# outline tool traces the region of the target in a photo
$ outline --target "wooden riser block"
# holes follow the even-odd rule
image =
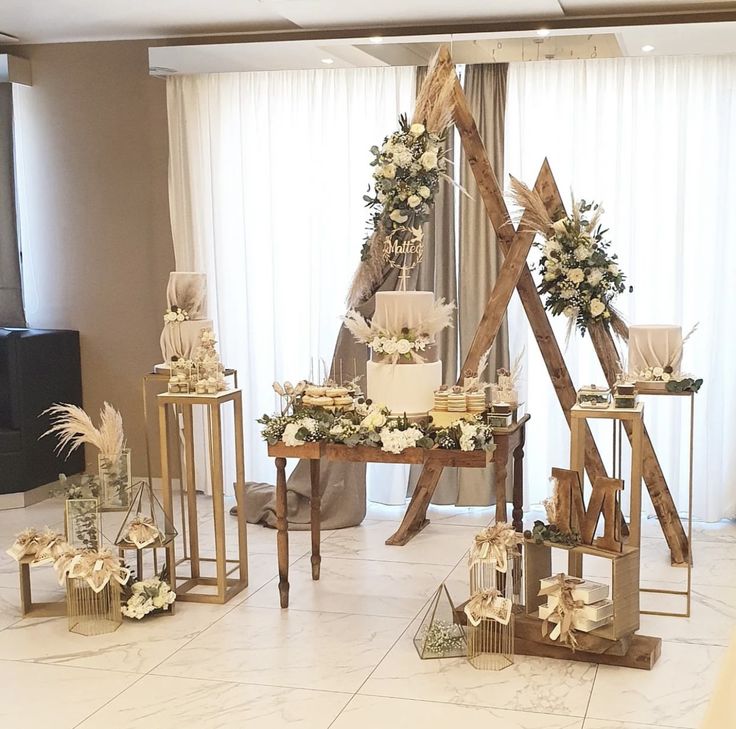
[[[566,646],[555,644],[550,644],[534,640],[527,640],[516,636],[514,644],[514,650],[515,654],[575,661],[640,669],[645,670],[651,670],[661,655],[662,640],[659,638],[641,635],[634,635],[631,640],[631,644],[627,653],[623,656],[610,653],[591,653],[580,650],[572,651]]]

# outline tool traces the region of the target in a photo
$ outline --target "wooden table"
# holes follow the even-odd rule
[[[516,531],[522,532],[523,506],[523,461],[526,423],[530,418],[530,414],[526,414],[507,428],[493,428],[493,437],[496,448],[489,463],[495,464],[496,518],[496,522],[507,521],[506,483],[509,465],[513,467],[512,523]],[[410,503],[399,527],[395,533],[386,540],[386,544],[403,546],[430,523],[426,517],[426,513],[444,467],[449,464],[434,462],[426,465],[417,483]]]
[[[320,545],[321,511],[320,476],[320,460],[406,464],[424,466],[423,474],[437,475],[437,481],[444,467],[485,468],[491,463],[496,463],[496,519],[506,521],[506,483],[509,461],[513,462],[514,473],[513,516],[515,529],[521,532],[523,509],[523,483],[522,464],[526,422],[531,417],[527,414],[507,428],[500,428],[493,431],[495,447],[492,451],[461,451],[457,450],[410,448],[399,454],[388,453],[377,448],[364,446],[353,447],[324,443],[310,443],[295,447],[287,446],[281,442],[268,447],[269,456],[274,457],[277,472],[276,489],[276,507],[280,605],[284,608],[289,606],[289,581],[286,458],[306,459],[310,461],[311,506],[312,580],[319,580],[321,562]],[[399,530],[385,542],[389,545],[403,545],[430,523],[425,514],[434,491],[427,479],[420,478]]]

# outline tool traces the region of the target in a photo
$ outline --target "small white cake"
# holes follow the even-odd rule
[[[682,354],[681,348],[682,342],[682,327],[675,325],[630,325],[629,330],[628,355],[628,371],[633,374],[648,368],[671,366],[673,372],[678,373],[680,369]]]

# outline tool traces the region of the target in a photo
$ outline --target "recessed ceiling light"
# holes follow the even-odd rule
[[[323,64],[330,65],[334,63],[334,59],[330,58],[325,58],[321,59],[321,61]]]
[[[648,44],[641,46],[641,50],[646,53],[647,53],[651,52],[655,50],[655,46]]]
[[[537,36],[541,37],[545,37],[549,36],[550,32],[550,30],[546,28],[541,28],[536,31]]]
[[[381,44],[383,41],[383,37],[379,36],[374,36],[370,37],[370,42],[374,44]]]

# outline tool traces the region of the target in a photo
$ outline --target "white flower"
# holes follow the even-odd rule
[[[414,346],[415,350],[419,351],[423,351],[425,350],[428,343],[426,339],[420,338],[419,338],[414,341]]]
[[[392,221],[399,223],[403,223],[408,220],[408,216],[404,215],[399,209],[396,209],[391,212],[389,216]]]
[[[436,152],[429,150],[424,152],[420,158],[420,162],[423,168],[428,171],[435,169],[438,165],[438,156]]]
[[[593,268],[587,278],[588,283],[593,287],[595,287],[599,284],[603,277],[603,272],[597,268]]]
[[[653,374],[655,378],[660,378],[664,375],[664,370],[661,366],[657,366],[653,368]]]
[[[415,208],[422,203],[422,198],[417,195],[412,195],[408,197],[407,203],[411,208]]]
[[[282,437],[284,444],[292,447],[302,445],[306,442],[297,438],[296,435],[301,426],[298,422],[288,423],[285,428]]]
[[[563,312],[565,316],[569,318],[573,318],[577,317],[578,310],[576,307],[570,306],[566,306]]]
[[[614,263],[608,265],[608,271],[614,275],[618,275],[618,274],[620,270],[618,265]]]
[[[396,344],[396,351],[402,355],[407,354],[411,351],[412,347],[411,342],[406,339],[402,338]]]
[[[397,353],[397,340],[393,339],[388,339],[384,341],[383,346],[383,351],[387,354],[391,355]]]
[[[567,300],[573,298],[575,295],[575,290],[570,288],[565,288],[559,294],[561,299]]]
[[[383,350],[383,341],[380,337],[376,336],[369,345],[374,352],[381,353]]]
[[[663,382],[669,382],[671,379],[671,374],[664,371],[661,377],[661,378]]]
[[[154,607],[159,609],[163,607],[165,603],[164,599],[160,594],[152,599],[153,605]]]
[[[430,188],[424,185],[423,185],[419,187],[417,191],[420,196],[426,199],[430,197],[431,196],[431,192]]]
[[[394,149],[393,155],[393,159],[396,164],[401,167],[408,167],[413,161],[412,152],[402,145]]]
[[[360,424],[363,427],[370,429],[375,429],[382,428],[386,423],[386,416],[382,411],[384,406],[378,405],[374,405],[368,413],[363,419]]]
[[[589,251],[584,245],[580,245],[575,249],[574,254],[575,258],[579,261],[585,261],[589,255]]]
[[[558,233],[566,233],[566,228],[565,224],[568,222],[568,218],[566,217],[553,223],[552,226],[553,230]]]
[[[385,427],[381,429],[380,434],[382,445],[382,450],[393,453],[398,454],[407,448],[416,446],[417,441],[423,437],[422,431],[413,426],[404,431],[396,430]]]
[[[180,312],[177,314],[176,315],[176,321],[181,322],[183,322],[185,319],[184,315]]]
[[[395,178],[396,172],[396,166],[392,163],[388,163],[380,168],[381,175],[387,179],[391,179]]]
[[[380,203],[384,203],[386,199],[386,195],[382,192],[378,192],[377,194],[377,198]]]
[[[409,131],[413,136],[418,137],[422,135],[425,131],[425,126],[420,123],[416,123],[411,125]]]
[[[555,272],[549,271],[544,274],[544,280],[547,281],[552,281],[556,279],[557,278],[557,274]]]
[[[567,277],[573,284],[578,284],[584,281],[585,277],[583,270],[579,268],[575,268],[568,271]]]
[[[596,317],[602,314],[606,309],[605,305],[601,300],[597,298],[593,298],[590,302],[589,307],[592,316]]]

